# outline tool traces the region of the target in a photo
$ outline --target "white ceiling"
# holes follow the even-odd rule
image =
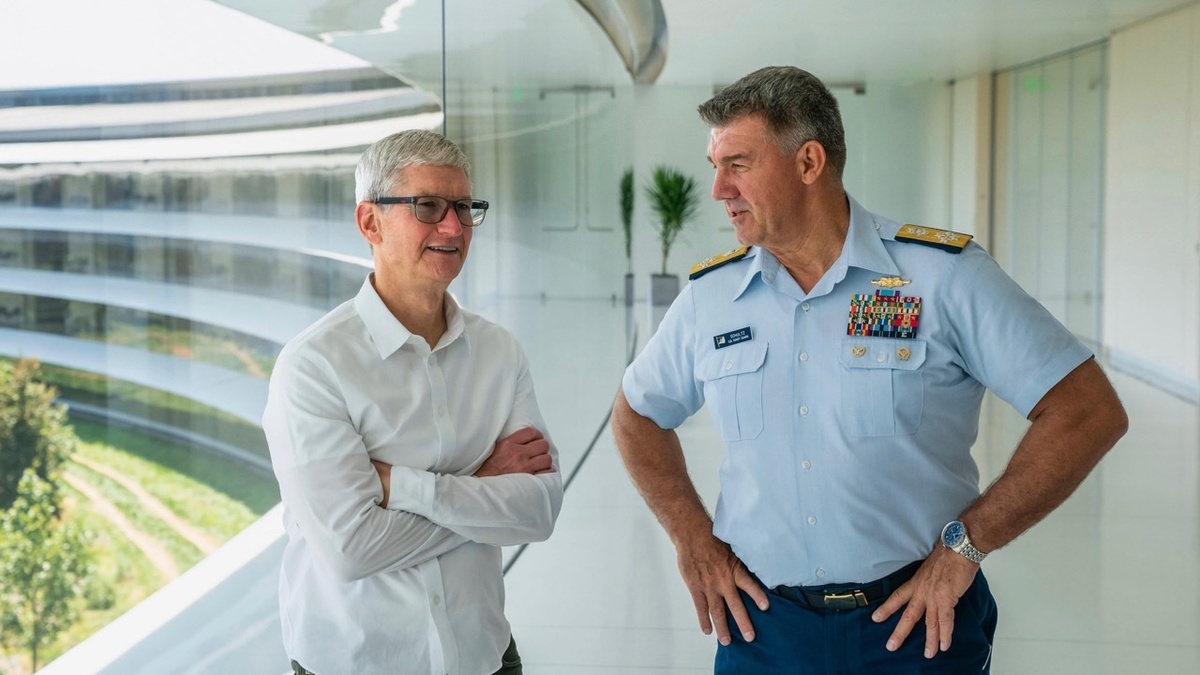
[[[943,80],[1010,67],[1103,39],[1117,29],[1185,4],[1187,0],[741,0],[662,0],[668,27],[667,62],[656,85],[708,85],[728,83],[763,65],[788,63],[804,67],[830,82]],[[627,84],[631,81],[614,49],[588,14],[573,0],[446,0],[446,76],[451,85],[527,89],[580,85],[607,86]],[[441,86],[441,0],[219,0],[223,4],[327,43],[425,87]]]

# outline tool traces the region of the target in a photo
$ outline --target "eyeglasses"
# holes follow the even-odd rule
[[[373,200],[373,203],[382,205],[395,204],[411,204],[414,217],[419,221],[428,224],[438,224],[444,219],[447,212],[452,204],[459,221],[463,227],[472,227],[480,225],[483,221],[490,203],[482,200],[461,199],[452,201],[438,196],[411,196],[409,197],[383,197]]]

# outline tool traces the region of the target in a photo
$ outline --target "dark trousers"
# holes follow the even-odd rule
[[[514,639],[510,638],[510,643],[503,655],[501,668],[494,675],[523,675],[521,660]],[[317,675],[307,670],[296,661],[292,660],[290,664],[294,675]]]
[[[897,652],[888,652],[885,646],[903,611],[899,610],[883,623],[877,624],[870,617],[881,601],[860,608],[841,611],[812,608],[768,589],[770,608],[765,612],[759,610],[746,594],[741,593],[756,634],[754,642],[745,642],[733,620],[729,621],[732,638],[730,646],[718,646],[714,671],[715,675],[876,675],[989,673],[992,643],[997,621],[997,607],[981,571],[955,608],[955,622],[950,649],[929,659],[924,658],[925,622],[920,620]]]

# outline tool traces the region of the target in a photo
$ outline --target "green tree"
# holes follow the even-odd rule
[[[66,421],[66,406],[54,404],[58,390],[39,381],[41,364],[35,359],[21,359],[14,364],[0,362],[0,510],[9,508],[16,497],[18,484],[27,468],[32,468],[42,480],[50,483],[52,492],[56,490],[56,474],[63,461],[73,451],[75,440],[74,435]]]
[[[662,255],[662,275],[667,274],[667,261],[671,247],[684,227],[697,213],[700,202],[699,189],[694,179],[678,170],[664,166],[654,168],[651,180],[644,188],[652,211],[658,216],[660,223],[658,228]]]
[[[29,651],[33,672],[38,668],[38,649],[50,643],[77,618],[75,600],[82,592],[92,566],[86,536],[75,524],[59,522],[55,491],[32,467],[22,475],[13,505],[0,516],[0,577],[5,581],[0,590],[0,637],[6,645]]]
[[[623,173],[619,185],[619,196],[620,216],[623,229],[625,249],[625,253],[627,260],[627,271],[632,273],[632,240],[633,236],[632,223],[635,196],[634,183],[634,169],[630,168]]]

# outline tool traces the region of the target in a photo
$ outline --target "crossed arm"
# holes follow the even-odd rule
[[[497,441],[474,475],[440,474],[397,465],[386,472],[389,494],[385,503],[379,470],[373,466],[362,436],[347,415],[341,392],[309,364],[300,363],[283,378],[273,378],[263,424],[284,503],[317,558],[342,581],[356,580],[377,573],[406,568],[431,560],[468,542],[504,545],[548,538],[561,506],[562,482],[555,468],[554,448],[537,428],[541,422],[527,371],[520,378],[506,428],[516,430]]]

